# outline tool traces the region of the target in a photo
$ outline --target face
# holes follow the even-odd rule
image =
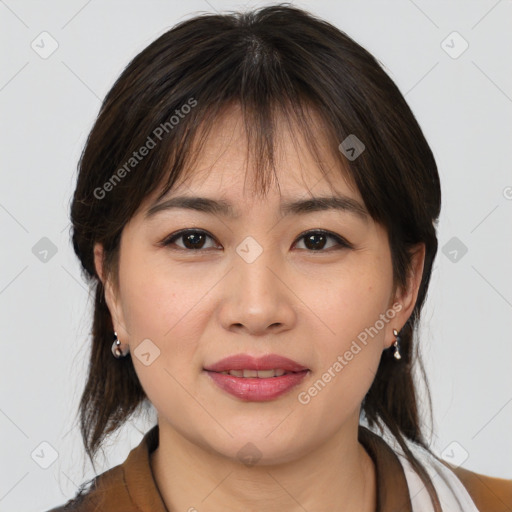
[[[412,311],[422,270],[421,256],[417,264],[418,279],[394,296],[391,256],[385,229],[364,212],[364,204],[357,190],[349,185],[333,156],[326,150],[322,157],[330,170],[328,183],[308,151],[296,152],[307,144],[295,146],[284,124],[279,130],[282,135],[277,170],[279,188],[274,185],[265,197],[255,194],[251,187],[244,186],[246,148],[239,115],[233,110],[220,119],[186,181],[173,189],[158,205],[178,196],[199,197],[230,202],[233,215],[219,210],[212,213],[183,207],[154,207],[155,196],[149,197],[123,230],[119,258],[119,288],[106,287],[106,299],[120,340],[129,345],[135,369],[146,394],[158,412],[161,429],[163,424],[194,445],[235,460],[241,457],[248,442],[255,446],[261,462],[274,463],[290,461],[317,448],[358,423],[361,403],[375,376],[382,351],[394,343],[393,328],[400,330]],[[241,354],[258,358],[272,354],[288,358],[307,370],[266,378],[264,382],[205,371],[223,358]],[[308,200],[322,196],[344,198],[343,208],[316,209],[302,212],[282,209],[285,203]],[[101,269],[101,246],[96,247],[97,268]],[[278,370],[285,364],[275,360],[268,363]]]

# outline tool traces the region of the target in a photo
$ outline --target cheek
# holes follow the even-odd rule
[[[371,385],[376,373],[384,345],[385,334],[392,326],[391,314],[387,316],[391,278],[382,274],[382,267],[376,266],[374,271],[370,265],[362,272],[351,272],[332,280],[332,284],[320,293],[316,293],[315,305],[312,309],[317,312],[324,325],[321,329],[327,334],[317,338],[316,354],[319,358],[316,371],[313,377],[313,387],[305,390],[306,394],[301,403],[310,402],[313,408],[336,411],[330,418],[336,423],[336,416],[346,414],[345,407],[352,409],[358,406]]]
[[[120,281],[122,285],[121,292],[123,312],[130,335],[136,338],[142,336],[161,340],[173,337],[176,330],[181,328],[181,324],[186,323],[190,312],[196,307],[204,293],[203,286],[198,282],[194,282],[194,275],[184,276],[180,269],[174,269],[162,263],[133,250],[127,250],[125,259],[120,263]]]
[[[377,322],[388,306],[391,286],[391,277],[382,271],[384,267],[369,265],[359,269],[352,269],[342,275],[334,276],[328,286],[316,292],[315,304],[320,318],[328,329],[335,341],[334,345],[339,350],[365,332]],[[379,335],[383,335],[385,330],[379,321]],[[371,339],[378,338],[377,333]],[[364,338],[363,334],[360,338]]]
[[[124,267],[120,267],[121,279],[123,312],[128,331],[133,364],[141,385],[152,403],[158,411],[167,411],[176,408],[183,410],[183,405],[191,398],[185,390],[195,393],[196,378],[200,368],[195,372],[194,361],[198,360],[199,341],[206,322],[211,315],[203,311],[201,299],[205,293],[204,285],[190,280],[178,272],[171,272],[167,269],[148,264],[146,259],[134,256],[126,259]],[[192,412],[188,411],[184,416],[195,413],[192,407]]]
[[[184,273],[146,257],[142,254],[126,251],[125,260],[121,262],[120,269],[122,308],[130,342],[134,365],[143,386],[150,396],[152,389],[172,391],[176,383],[169,375],[173,375],[180,382],[184,384],[191,380],[191,371],[197,358],[198,344],[211,312],[204,311],[205,293],[211,286],[196,273]],[[141,342],[150,339],[154,346],[145,341],[151,354],[156,353],[154,360],[148,367],[138,356],[144,347]]]

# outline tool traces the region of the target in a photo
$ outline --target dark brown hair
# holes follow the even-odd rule
[[[229,106],[240,106],[261,192],[266,192],[271,181],[268,169],[273,170],[277,115],[300,129],[324,172],[311,113],[321,120],[322,136],[341,165],[338,171],[346,174],[359,191],[371,216],[388,230],[395,286],[405,286],[410,270],[411,247],[424,242],[426,249],[424,268],[419,293],[412,315],[400,332],[402,360],[395,360],[392,349],[383,351],[376,376],[361,406],[370,426],[385,424],[397,439],[428,490],[437,511],[442,509],[429,476],[405,444],[405,437],[430,451],[422,430],[413,367],[416,363],[426,378],[415,338],[420,312],[425,299],[437,249],[436,224],[440,212],[441,196],[439,178],[433,154],[414,116],[395,84],[370,53],[333,25],[286,3],[243,13],[203,14],[182,22],[158,38],[132,60],[107,94],[81,156],[77,184],[71,208],[73,246],[95,295],[91,353],[88,378],[79,407],[82,437],[91,462],[106,436],[118,429],[148,399],[137,378],[130,355],[118,361],[112,357],[113,323],[104,298],[104,288],[95,270],[93,248],[96,241],[103,245],[105,253],[104,270],[116,284],[120,235],[124,227],[148,195],[161,189],[161,198],[191,166],[218,115]],[[338,147],[351,133],[364,143],[365,151],[352,161]],[[151,141],[155,143],[144,158],[133,162],[133,152]],[[426,387],[430,416],[432,407],[427,383]]]

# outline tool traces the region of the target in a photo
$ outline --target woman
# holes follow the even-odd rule
[[[200,16],[178,24],[135,57],[108,93],[83,152],[71,211],[74,249],[96,294],[89,378],[80,403],[81,432],[91,462],[106,436],[119,428],[139,407],[151,403],[158,412],[158,421],[124,462],[83,486],[76,498],[56,510],[102,511],[247,510],[442,511],[510,510],[512,483],[450,466],[431,454],[424,436],[412,366],[419,363],[416,330],[437,250],[436,224],[440,210],[440,184],[434,157],[413,115],[396,86],[367,51],[330,24],[292,6],[278,5],[244,14]]]

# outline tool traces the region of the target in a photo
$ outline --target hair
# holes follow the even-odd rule
[[[430,393],[416,341],[420,314],[427,292],[438,244],[436,230],[441,204],[440,183],[434,156],[413,114],[399,90],[375,57],[343,32],[327,22],[289,4],[278,4],[251,11],[220,14],[201,14],[177,24],[134,57],[108,92],[79,159],[77,184],[71,207],[72,243],[95,297],[88,378],[79,405],[81,435],[91,462],[106,436],[117,430],[148,399],[138,379],[130,355],[117,360],[112,357],[113,322],[104,298],[105,289],[94,266],[94,243],[101,243],[104,249],[103,272],[116,286],[121,230],[151,193],[166,194],[193,163],[218,116],[232,106],[241,108],[250,154],[254,156],[258,190],[265,194],[271,182],[269,169],[275,171],[276,119],[284,119],[293,127],[298,127],[326,178],[329,171],[322,163],[312,113],[320,120],[323,140],[340,164],[339,170],[357,187],[372,218],[387,229],[395,287],[405,286],[411,271],[411,253],[416,244],[425,244],[424,268],[414,309],[400,333],[401,361],[393,358],[392,347],[383,351],[377,373],[361,407],[370,425],[387,425],[427,488],[436,511],[442,508],[429,475],[407,446],[406,438],[430,451],[421,428],[418,395],[412,371],[418,363],[424,377],[430,413],[432,409]],[[355,135],[366,147],[356,160],[346,157],[339,146],[349,135]],[[151,147],[146,156],[135,160],[133,152],[144,146]]]

